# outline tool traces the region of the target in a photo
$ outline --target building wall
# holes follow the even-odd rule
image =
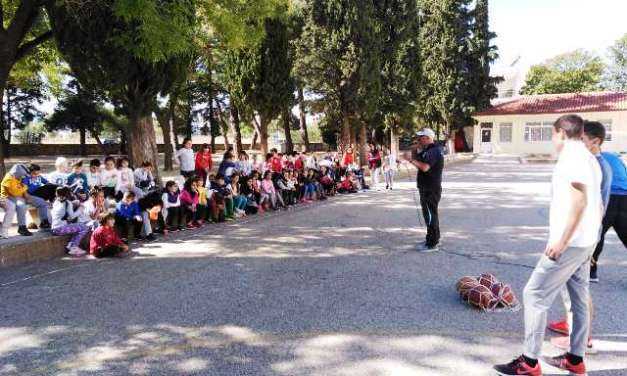
[[[484,152],[502,154],[526,155],[531,154],[553,154],[554,150],[551,141],[529,142],[525,141],[525,128],[527,123],[538,122],[552,123],[563,114],[541,114],[539,115],[514,115],[480,116],[474,118],[479,122],[474,128],[474,151],[480,153]],[[601,121],[611,121],[611,141],[606,141],[603,146],[603,150],[621,153],[627,153],[627,111],[616,111],[612,112],[599,112],[577,113],[586,120]],[[492,123],[492,141],[490,145],[482,144],[481,123]],[[512,142],[500,142],[500,130],[501,124],[512,123]]]

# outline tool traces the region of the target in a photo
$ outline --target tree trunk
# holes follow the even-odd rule
[[[86,144],[86,130],[84,126],[81,126],[79,129],[80,141],[80,155],[84,157],[85,156],[87,155]]]
[[[234,146],[234,153],[236,157],[243,149],[242,141],[239,112],[236,106],[232,105],[231,108],[230,115],[231,130],[234,135],[235,139],[233,144]]]
[[[173,149],[171,131],[171,126],[169,114],[169,111],[165,110],[159,110],[156,114],[161,129],[163,134],[164,150],[164,171],[173,171]]]
[[[126,130],[121,128],[120,133],[120,151],[119,149],[120,154],[127,155],[129,150],[128,143],[128,134]]]
[[[265,118],[261,116],[260,115],[259,126],[259,133],[261,152],[263,157],[262,160],[269,151],[268,144],[268,124]]]
[[[363,122],[360,126],[358,139],[359,147],[359,158],[360,166],[363,166],[367,165],[367,152],[368,154],[367,145],[367,133],[366,126]]]
[[[390,132],[390,150],[392,154],[396,155],[397,158],[399,158],[399,141],[398,134],[396,130],[396,124],[395,124],[391,127]]]
[[[256,149],[258,138],[258,133],[256,129],[253,131],[253,135],[251,143],[251,149],[254,150]]]
[[[291,114],[289,105],[284,107],[282,116],[283,120],[283,127],[285,136],[286,148],[286,153],[292,153],[294,149],[294,146],[291,134],[290,121],[291,123]]]
[[[301,138],[305,148],[305,151],[309,151],[310,147],[308,134],[306,118],[306,114],[304,102],[304,95],[303,90],[301,86],[299,86],[298,89],[299,114],[299,121]]]
[[[158,152],[155,133],[151,114],[145,115],[135,114],[130,117],[129,148],[129,158],[133,167],[137,168],[145,161],[150,161],[155,166],[154,175],[156,180],[160,181],[158,165]]]
[[[344,115],[342,119],[342,127],[340,137],[340,145],[338,145],[340,150],[343,151],[347,150],[351,143],[351,127],[350,120],[347,115]]]
[[[101,140],[98,134],[94,132],[90,132],[92,136],[95,140],[99,146],[103,155],[106,155],[106,149]]]
[[[12,134],[11,130],[12,126],[11,121],[12,104],[10,92],[9,90],[6,90],[6,109],[4,113],[4,126],[3,128],[4,132],[2,136],[4,142],[3,145],[3,152],[5,157],[10,157],[10,146],[12,139]]]
[[[230,145],[228,137],[228,126],[223,116],[223,112],[222,107],[221,107],[219,102],[216,101],[220,126],[222,132],[225,151],[229,149]]]
[[[213,100],[210,100],[209,116],[211,141],[211,148],[213,152],[215,149],[215,141],[216,135],[219,131],[219,125],[216,120],[215,110],[213,102]]]

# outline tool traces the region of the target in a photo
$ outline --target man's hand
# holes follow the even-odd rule
[[[567,245],[561,242],[558,242],[554,244],[548,244],[545,250],[545,255],[550,259],[554,261],[557,261],[567,248]]]

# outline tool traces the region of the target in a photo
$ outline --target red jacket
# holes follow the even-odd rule
[[[90,253],[95,256],[98,256],[101,250],[106,247],[113,245],[120,246],[124,244],[117,234],[113,228],[106,226],[100,226],[95,230],[93,231],[91,236],[90,243]]]
[[[270,159],[272,172],[279,173],[281,173],[283,168],[281,158],[277,157],[272,157],[271,161]]]
[[[196,153],[195,160],[195,167],[197,170],[212,169],[212,156],[211,151],[207,153],[205,153],[201,151],[200,151]]]
[[[295,160],[294,164],[294,168],[297,170],[302,171],[304,170],[304,165],[303,161],[301,157],[299,157]]]

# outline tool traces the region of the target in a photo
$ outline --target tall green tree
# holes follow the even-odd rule
[[[305,23],[301,39],[297,49],[296,69],[297,75],[303,79],[307,87],[323,106],[326,116],[330,119],[335,119],[341,122],[338,126],[341,130],[341,147],[348,145],[356,138],[355,134],[365,119],[369,119],[376,111],[380,99],[381,81],[380,41],[377,34],[377,24],[373,2],[365,0],[314,0],[305,8]]]
[[[16,63],[26,58],[42,44],[50,39],[52,35],[44,10],[45,1],[29,0],[0,0],[0,104],[4,103],[4,95],[9,81],[9,77]],[[5,171],[4,158],[5,141],[3,136],[0,140],[0,174],[4,175]],[[0,132],[4,132],[4,123],[0,121]]]
[[[526,78],[525,84],[521,90],[521,94],[527,95],[536,94],[547,94],[572,93],[594,91],[598,91],[602,90],[601,82],[605,66],[601,58],[583,50],[577,50],[572,52],[559,55],[539,65],[532,66]]]
[[[609,90],[620,91],[627,91],[627,34],[625,34],[609,48],[609,64],[604,75],[603,83],[603,87]]]

